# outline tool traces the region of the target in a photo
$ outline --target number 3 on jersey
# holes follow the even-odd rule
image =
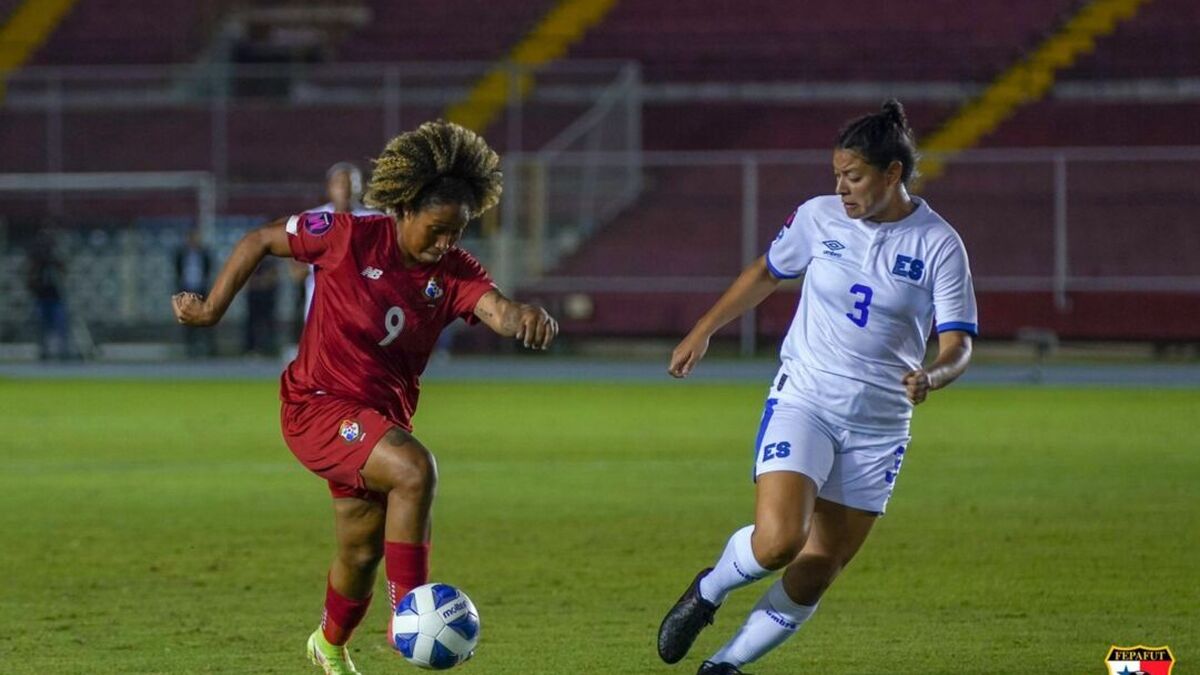
[[[405,322],[405,316],[402,309],[397,306],[391,306],[387,312],[384,319],[384,325],[387,335],[377,344],[380,346],[388,346],[399,337],[404,328]]]
[[[855,284],[850,289],[850,293],[862,296],[862,300],[853,305],[854,309],[859,310],[857,315],[853,312],[846,313],[846,316],[855,324],[861,328],[867,325],[869,317],[869,309],[873,295],[873,290],[869,287],[862,284]]]

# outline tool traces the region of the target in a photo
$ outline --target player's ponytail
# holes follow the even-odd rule
[[[893,161],[899,161],[902,166],[901,181],[906,184],[916,175],[916,166],[919,156],[916,148],[915,137],[908,123],[902,104],[897,99],[889,99],[882,104],[880,112],[863,116],[849,122],[841,131],[835,145],[837,149],[851,150],[863,156],[869,164],[882,171],[886,171]]]
[[[364,201],[368,205],[395,214],[419,211],[429,206],[456,203],[466,205],[471,217],[476,217],[497,204],[502,190],[502,175],[499,157],[477,133],[456,124],[440,120],[425,123],[416,129],[393,138],[374,162],[375,166]]]

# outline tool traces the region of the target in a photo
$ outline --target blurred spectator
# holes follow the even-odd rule
[[[329,201],[319,206],[305,210],[311,212],[352,213],[356,215],[382,215],[381,211],[366,207],[362,202],[364,190],[364,179],[361,171],[353,162],[341,161],[331,166],[326,173],[326,197]],[[291,260],[288,272],[289,280],[297,285],[296,291],[297,307],[294,313],[293,334],[293,345],[289,347],[285,356],[286,361],[292,360],[311,306],[315,285],[315,270],[313,266]]]
[[[326,171],[326,196],[329,201],[324,204],[305,210],[310,212],[351,213],[355,215],[382,215],[381,211],[367,207],[361,202],[364,191],[364,179],[361,171],[354,163],[343,161],[334,164]],[[315,288],[316,270],[310,265],[292,261],[288,274],[290,281],[298,285],[296,295],[298,305],[294,313],[293,336],[294,344],[286,350],[284,360],[289,361],[294,358],[301,334],[310,309]]]
[[[27,285],[36,305],[39,348],[39,357],[43,360],[54,358],[66,360],[70,355],[69,325],[65,300],[65,267],[55,251],[55,239],[50,231],[41,229],[27,254]]]
[[[326,171],[326,195],[329,201],[323,205],[307,210],[312,212],[351,213],[355,215],[382,215],[381,211],[367,207],[361,202],[364,191],[363,176],[361,170],[351,162],[342,161],[333,165]],[[312,296],[315,286],[315,270],[309,265],[309,271],[304,283],[304,310],[303,315],[306,320],[312,301]]]
[[[192,229],[187,233],[184,245],[178,248],[175,255],[176,290],[196,293],[200,295],[207,295],[211,269],[211,255],[202,243],[198,229]],[[215,353],[215,332],[190,326],[183,326],[184,337],[186,352],[189,357],[210,356]]]
[[[278,343],[276,337],[276,320],[277,294],[279,282],[278,269],[274,258],[265,258],[254,271],[247,283],[246,291],[247,305],[247,313],[244,338],[244,353],[265,356],[278,356]]]

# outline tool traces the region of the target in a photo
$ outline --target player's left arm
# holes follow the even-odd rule
[[[522,342],[525,347],[535,349],[547,349],[558,333],[558,323],[543,307],[517,302],[506,297],[499,290],[493,289],[481,296],[474,310],[474,315],[495,332],[504,337],[512,337]]]
[[[902,379],[909,401],[915,405],[923,402],[931,391],[946,387],[965,372],[971,359],[974,336],[978,335],[978,318],[972,277],[965,247],[956,233],[951,237],[944,237],[941,249],[928,261],[933,265],[932,300],[939,345],[938,355],[930,365],[906,373]]]
[[[172,298],[172,307],[178,322],[190,326],[211,326],[220,321],[235,297],[262,260],[268,255],[283,257],[293,257],[285,229],[286,217],[246,233],[234,248],[214,283],[207,297],[189,292],[176,293]]]
[[[908,399],[915,405],[924,402],[930,391],[946,387],[965,372],[969,364],[972,353],[972,337],[968,332],[954,330],[943,332],[938,334],[939,348],[938,355],[934,362],[927,366],[906,373],[903,379]]]

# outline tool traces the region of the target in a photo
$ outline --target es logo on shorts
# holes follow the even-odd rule
[[[791,455],[791,447],[789,442],[785,441],[784,442],[772,443],[763,446],[763,462],[778,458],[782,459]]]
[[[356,420],[350,419],[345,419],[340,422],[339,435],[345,442],[350,443],[357,441],[362,440],[363,436],[360,423]]]
[[[891,469],[885,471],[884,480],[889,485],[894,484],[900,470],[904,458],[905,450],[905,446],[899,446],[893,453],[893,465]]]

